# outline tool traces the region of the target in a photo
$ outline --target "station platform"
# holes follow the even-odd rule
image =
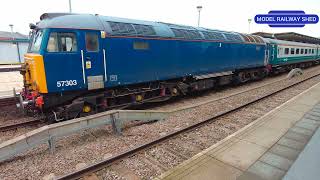
[[[320,129],[318,130],[320,123],[320,83],[317,84],[283,104],[240,130],[172,169],[164,173],[155,179],[165,179],[214,180],[266,180],[283,179],[287,180],[308,179],[318,179],[320,176],[319,166],[320,168]]]
[[[23,87],[23,76],[17,71],[13,71],[15,72],[0,72],[0,97],[6,97],[13,96],[13,89],[14,87],[17,91],[18,93]]]

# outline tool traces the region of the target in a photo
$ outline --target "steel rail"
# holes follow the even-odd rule
[[[312,75],[312,76],[285,87],[263,96],[245,103],[244,104],[227,111],[223,112],[220,113],[210,118],[189,126],[177,131],[172,132],[166,135],[141,145],[128,150],[108,159],[100,161],[82,169],[78,170],[62,176],[61,176],[56,179],[61,180],[78,179],[86,175],[88,175],[106,167],[111,165],[111,164],[131,155],[138,153],[138,152],[151,147],[155,145],[163,142],[169,139],[178,135],[196,128],[224,116],[239,110],[267,98],[288,89],[298,85],[304,82],[320,75],[320,74],[315,74],[317,75]]]
[[[5,67],[5,68],[0,66],[0,72],[14,72],[22,70],[21,69],[21,67]]]
[[[12,124],[4,126],[0,126],[0,132],[3,132],[15,129],[22,127],[29,126],[37,125],[37,124],[41,123],[41,120],[37,119],[35,120],[33,120],[20,123]]]
[[[6,106],[15,105],[16,101],[16,98],[14,97],[7,97],[3,98],[0,98],[0,106]]]

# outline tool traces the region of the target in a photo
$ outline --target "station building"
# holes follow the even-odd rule
[[[24,61],[23,57],[26,52],[27,52],[29,40],[28,36],[21,34],[17,32],[13,33],[10,32],[0,31],[0,64],[16,64],[21,63]]]

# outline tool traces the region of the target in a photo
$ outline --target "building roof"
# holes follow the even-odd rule
[[[0,40],[12,40],[12,37],[17,40],[19,39],[20,40],[28,40],[28,36],[26,35],[20,34],[22,33],[15,32],[13,33],[4,31],[0,31]]]
[[[261,32],[257,32],[252,34],[257,35],[267,38],[277,39],[280,40],[284,40],[298,42],[307,43],[316,44],[320,44],[320,39],[318,38],[313,37],[297,33],[293,32],[277,33],[269,33]]]

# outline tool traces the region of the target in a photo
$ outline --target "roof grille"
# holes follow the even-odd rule
[[[191,26],[181,25],[168,23],[160,22],[158,23],[164,24],[170,27],[170,28],[179,29],[194,30],[195,30],[197,29]]]
[[[246,42],[255,43],[264,43],[264,42],[260,37],[252,35],[246,34],[240,34],[244,39]]]
[[[263,43],[265,42],[262,40],[263,39],[258,36],[254,35],[251,35],[256,38],[256,42]]]
[[[156,35],[156,34],[152,26],[147,25],[143,25],[133,24],[134,27],[137,33],[137,35]]]
[[[191,39],[203,39],[201,35],[198,31],[194,30],[190,30],[182,29],[171,28],[171,29],[173,32],[176,38]]]
[[[239,35],[235,34],[230,34],[224,33],[225,36],[227,40],[231,41],[242,42],[243,41]]]
[[[152,36],[156,35],[156,33],[153,28],[152,26],[148,25],[132,24],[128,23],[114,22],[108,22],[110,25],[112,32],[113,35],[122,35],[141,36]]]
[[[224,36],[220,33],[218,32],[202,31],[201,31],[204,36],[205,39],[210,40],[220,40],[224,41],[225,40]]]

